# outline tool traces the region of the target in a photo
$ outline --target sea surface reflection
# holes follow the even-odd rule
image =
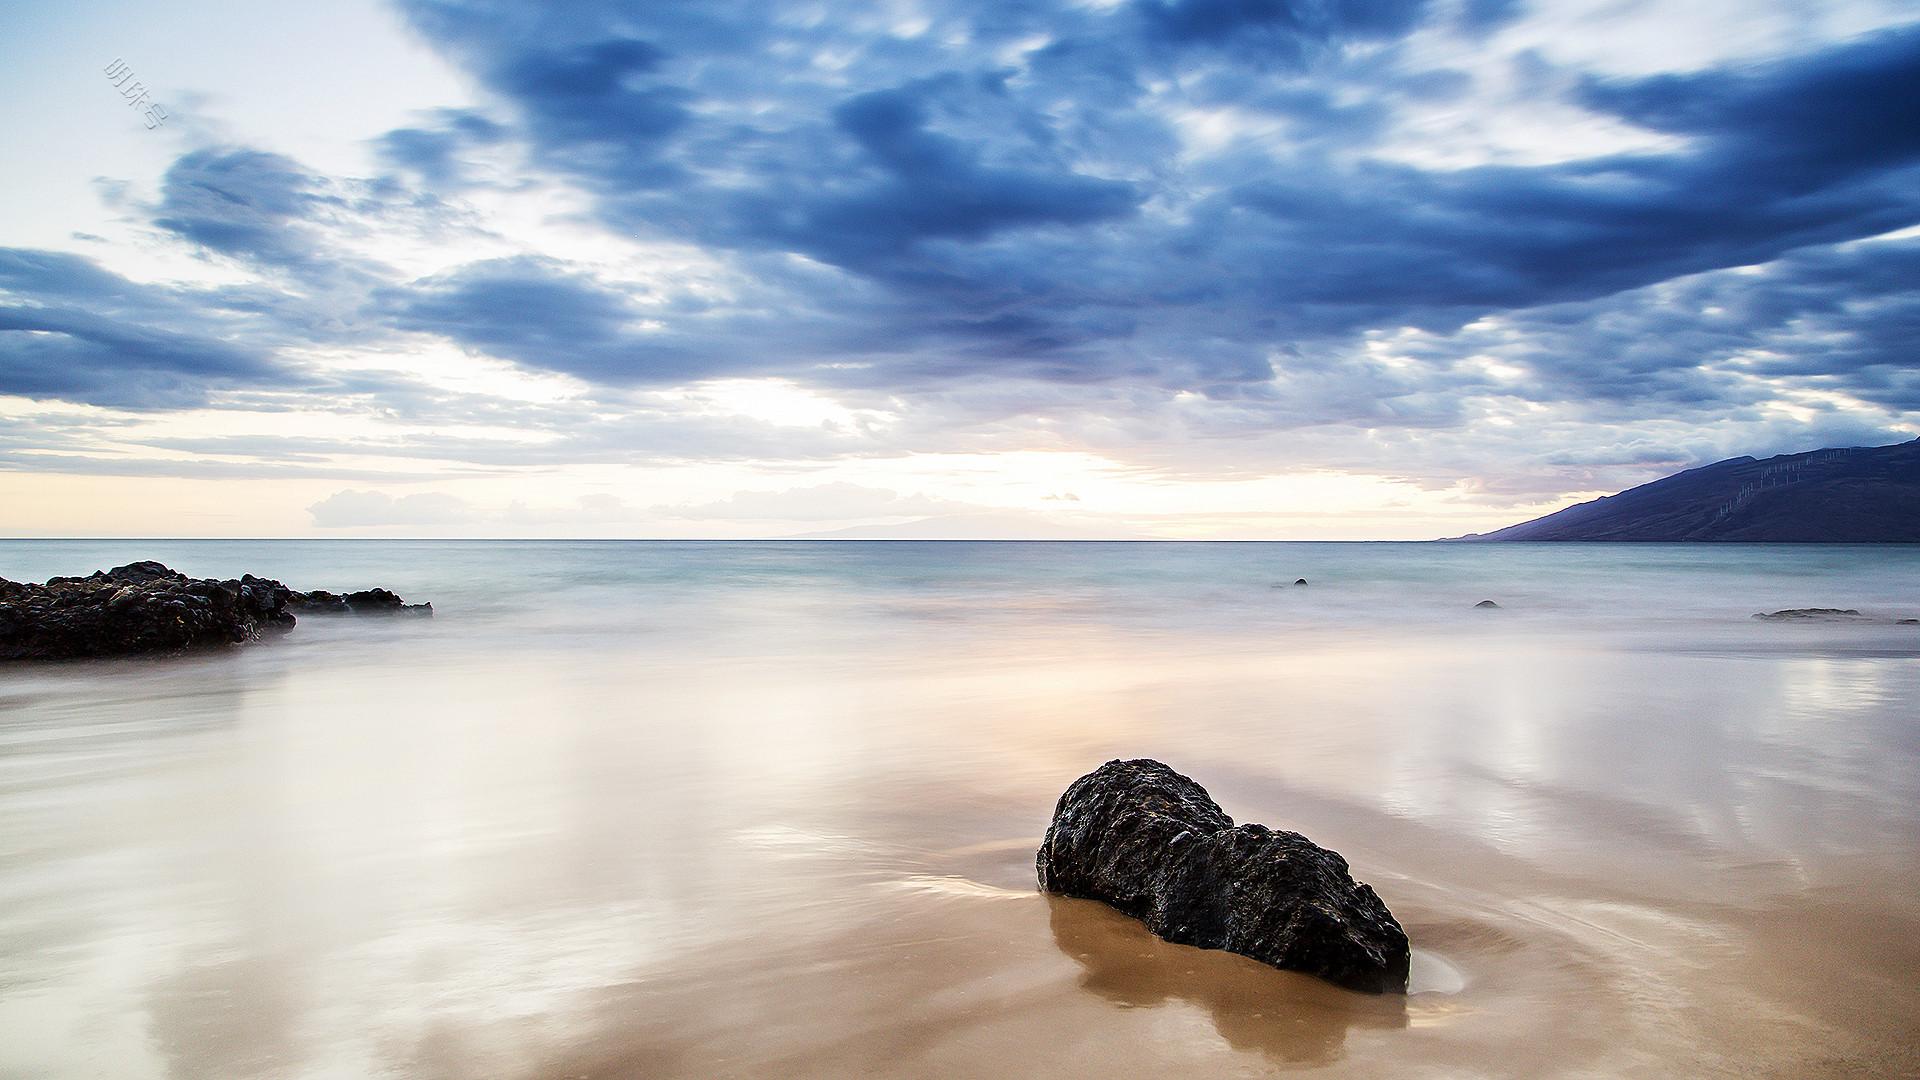
[[[1110,1075],[1912,1075],[1920,954],[1920,629],[1890,621],[1920,614],[1920,552],[1897,549],[1365,545],[245,543],[0,542],[0,577],[41,578],[154,556],[195,574],[265,573],[308,588],[381,584],[436,603],[432,622],[304,621],[291,637],[259,647],[181,659],[0,668],[0,1075],[75,1077]],[[1409,997],[1364,998],[1236,957],[1165,944],[1102,906],[1034,893],[1032,851],[1065,784],[1114,756],[1157,756],[1201,780],[1236,819],[1297,829],[1341,852],[1397,913],[1420,952]],[[1757,624],[1751,612],[1789,606],[1859,607],[1889,620],[1860,626]]]

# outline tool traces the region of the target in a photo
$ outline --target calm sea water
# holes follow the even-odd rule
[[[1307,1068],[1351,1076],[1911,1074],[1920,1008],[1920,626],[1918,548],[1630,545],[0,541],[0,577],[37,580],[154,557],[198,577],[261,573],[300,588],[386,587],[436,606],[433,621],[306,620],[286,639],[192,658],[0,668],[0,1076],[441,1076],[1256,1075]],[[1060,790],[1114,756],[1157,756],[1203,782],[1236,818],[1296,829],[1342,852],[1404,922],[1417,948],[1413,994],[1365,998],[1223,954],[1168,946],[1100,906],[1035,894],[1030,857]],[[1761,624],[1752,612],[1809,606],[1856,608],[1885,620],[1856,626]]]

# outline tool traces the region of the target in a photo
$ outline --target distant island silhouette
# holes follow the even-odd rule
[[[1462,541],[1542,541],[1882,543],[1920,541],[1920,439],[1879,447],[1831,448],[1758,460],[1747,455],[1700,467],[1492,532],[1458,537]]]

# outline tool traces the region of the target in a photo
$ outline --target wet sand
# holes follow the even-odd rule
[[[497,633],[479,621],[371,630],[316,623],[275,648],[167,662],[14,669],[0,683],[0,1075],[153,1077],[1261,1076],[1306,1070],[1337,1076],[1883,1076],[1920,1074],[1920,827],[1915,636],[1862,628],[1639,635],[1531,623],[1299,635],[1147,632],[1046,607],[991,626],[848,609],[829,635],[774,603],[761,617],[692,639],[666,621],[618,635]],[[1344,854],[1405,924],[1416,950],[1411,994],[1360,996],[1230,955],[1167,944],[1102,905],[1036,894],[1031,855],[1061,789],[1107,757],[1156,755],[1202,781],[1235,819],[1297,829]]]

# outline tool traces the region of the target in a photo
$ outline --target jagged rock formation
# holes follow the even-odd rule
[[[1870,615],[1855,609],[1821,608],[1797,608],[1754,614],[1753,619],[1772,622],[1828,622],[1874,624],[1920,625],[1920,619],[1910,618],[1894,618],[1882,615]]]
[[[143,561],[82,577],[54,577],[43,585],[0,580],[0,660],[63,659],[171,652],[210,645],[244,643],[293,628],[297,612],[431,615],[431,604],[408,605],[390,591],[375,589],[338,596],[328,592],[301,593],[273,580],[248,575],[232,580],[191,579],[157,562]]]
[[[1911,442],[1871,448],[1833,448],[1761,460],[1739,457],[1694,469],[1497,531],[1459,538],[1463,540],[1563,541],[1621,541],[1876,542],[1920,542],[1920,439]]]
[[[1158,936],[1172,942],[1228,950],[1283,968],[1315,975],[1350,989],[1378,993],[1406,990],[1410,956],[1406,935],[1370,886],[1352,880],[1345,859],[1298,834],[1254,824],[1236,826],[1199,784],[1156,760],[1111,761],[1073,783],[1060,799],[1035,862],[1040,886],[1044,891],[1100,900],[1142,921]]]

